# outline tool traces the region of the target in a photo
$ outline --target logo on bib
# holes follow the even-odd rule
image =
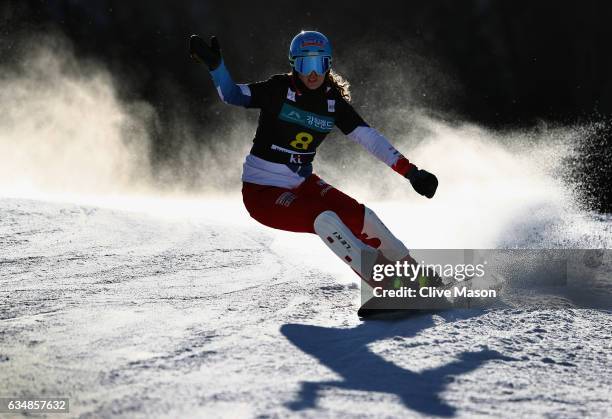
[[[296,101],[295,97],[296,93],[289,88],[287,94],[287,99],[288,99],[294,102]]]
[[[315,131],[326,133],[330,132],[333,128],[334,124],[334,118],[332,117],[320,115],[302,110],[286,103],[282,107],[279,116],[281,120],[297,124]]]
[[[301,160],[301,155],[293,154],[291,154],[290,161],[290,163],[297,164],[303,164]]]
[[[328,112],[335,112],[335,100],[327,100],[328,108]]]

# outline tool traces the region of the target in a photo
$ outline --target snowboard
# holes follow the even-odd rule
[[[362,320],[394,320],[410,318],[418,315],[435,313],[440,311],[461,308],[471,308],[471,302],[469,298],[463,298],[459,300],[453,300],[442,297],[430,298],[420,297],[410,298],[409,304],[403,304],[399,305],[394,301],[390,299],[380,298],[372,298],[364,303],[359,309],[357,313],[358,317]],[[461,283],[462,287],[469,284],[470,280],[460,282],[453,282],[437,288],[441,290],[449,290]]]

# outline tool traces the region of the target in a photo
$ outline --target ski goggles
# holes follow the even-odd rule
[[[294,61],[293,66],[297,72],[304,75],[308,75],[313,71],[319,75],[323,75],[330,69],[331,65],[331,56],[324,56],[318,55],[316,56],[302,56],[296,57]]]

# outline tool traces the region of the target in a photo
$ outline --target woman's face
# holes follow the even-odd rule
[[[323,83],[326,75],[318,75],[314,70],[309,75],[305,75],[298,73],[300,79],[304,85],[308,88],[313,90],[319,88]]]

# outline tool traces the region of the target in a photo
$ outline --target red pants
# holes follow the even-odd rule
[[[271,186],[265,186],[244,182],[242,190],[244,204],[252,218],[267,226],[285,231],[315,233],[313,225],[316,217],[321,213],[327,210],[334,211],[348,228],[359,238],[368,244],[378,247],[378,243],[370,243],[361,236],[364,220],[364,206],[349,196],[329,185],[314,174],[306,179],[300,186],[294,189],[289,189]]]

